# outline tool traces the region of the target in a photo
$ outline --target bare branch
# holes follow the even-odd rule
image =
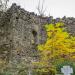
[[[0,8],[2,5],[2,1],[0,0]]]
[[[40,16],[44,16],[45,14],[46,9],[44,9],[44,6],[45,0],[43,0],[42,5],[40,2],[40,0],[39,0],[37,8],[38,12]]]
[[[8,0],[0,0],[0,11],[6,11],[7,9],[7,3],[10,1]]]

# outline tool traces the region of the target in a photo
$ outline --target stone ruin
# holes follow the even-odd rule
[[[41,43],[44,43],[46,39],[46,33],[44,27],[45,24],[60,22],[60,21],[63,22],[64,22],[65,26],[66,28],[67,26],[67,31],[71,33],[73,35],[75,35],[75,18],[71,17],[67,17],[66,19],[65,15],[63,18],[59,18],[53,19],[53,17],[52,16],[48,17],[43,17],[38,15],[33,12],[29,12],[25,10],[19,6],[15,5],[17,4],[12,4],[12,6],[5,12],[1,12],[0,10],[0,49],[4,49],[2,50],[4,51],[0,52],[0,59],[8,59],[6,60],[15,62],[15,60],[19,61],[23,58],[26,58],[31,57],[35,60],[37,57],[38,59],[38,52],[36,48],[37,45]]]

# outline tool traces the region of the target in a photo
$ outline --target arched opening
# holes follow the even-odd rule
[[[32,30],[33,40],[34,44],[38,43],[37,42],[37,32],[34,30]]]
[[[32,30],[32,33],[35,38],[37,36],[37,32],[34,30]]]

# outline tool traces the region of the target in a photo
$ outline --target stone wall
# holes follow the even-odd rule
[[[0,12],[0,50],[1,48],[5,51],[2,51],[2,54],[0,51],[1,56],[0,54],[0,58],[7,58],[8,62],[10,59],[11,61],[14,60],[14,61],[17,60],[21,60],[23,58],[33,57],[37,57],[38,56],[38,52],[36,48],[37,45],[41,43],[44,43],[46,39],[46,33],[44,27],[45,24],[48,23],[53,23],[60,22],[60,21],[65,23],[65,27],[67,27],[67,31],[71,33],[73,35],[75,35],[75,18],[71,17],[66,18],[65,15],[63,18],[59,18],[53,19],[53,17],[52,16],[48,17],[42,17],[37,15],[32,12],[29,12],[23,9],[24,8],[20,8],[20,6],[15,5],[17,4],[12,4],[12,6],[6,11],[8,12]],[[8,53],[7,51],[8,49]],[[9,56],[9,60],[8,58]]]

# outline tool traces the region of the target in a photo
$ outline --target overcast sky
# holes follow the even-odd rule
[[[55,18],[57,17],[61,17],[65,16],[70,17],[75,17],[75,0],[45,0],[44,7],[45,8],[46,8],[45,14],[48,15],[49,15],[49,14]],[[37,9],[36,9],[38,5],[39,0],[8,0],[11,1],[8,3],[10,7],[12,3],[17,3],[17,5],[19,5],[23,8],[28,11],[37,13]],[[41,5],[43,0],[40,0],[41,1]]]

